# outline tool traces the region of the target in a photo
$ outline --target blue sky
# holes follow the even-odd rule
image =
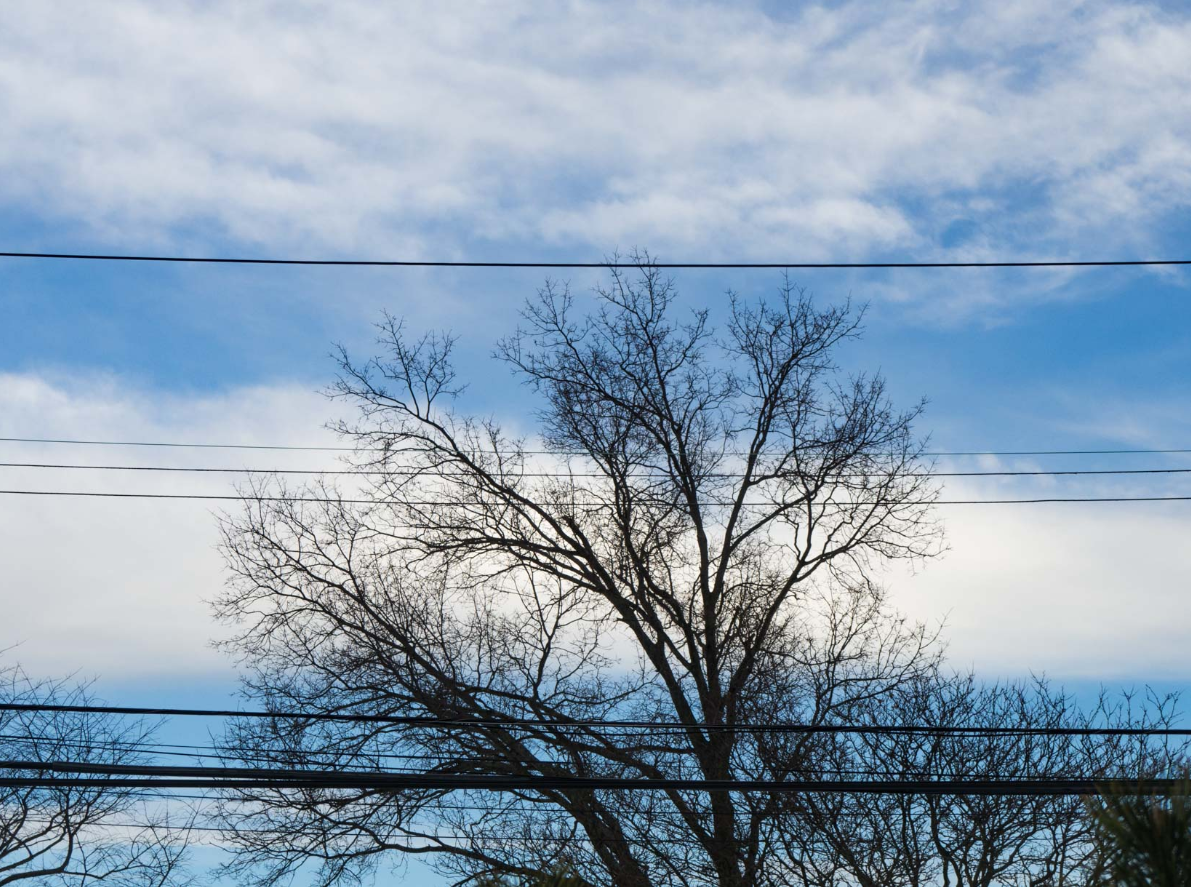
[[[1180,5],[1117,2],[826,4],[485,4],[455,10],[448,4],[125,2],[110,4],[12,2],[0,13],[0,243],[8,250],[365,258],[597,260],[616,249],[647,248],[664,261],[836,261],[1187,257],[1191,227],[1191,18]],[[470,407],[531,431],[531,400],[488,356],[494,339],[514,328],[518,303],[542,283],[541,271],[270,268],[0,261],[0,436],[310,443],[329,439],[322,426],[338,410],[315,393],[332,379],[332,342],[366,354],[381,310],[407,317],[413,327],[456,330]],[[898,400],[930,399],[921,427],[942,450],[1191,447],[1191,271],[794,271],[817,298],[869,303],[866,337],[843,355],[848,369],[884,371]],[[1173,504],[948,510],[949,554],[922,571],[887,575],[894,603],[921,620],[947,619],[953,662],[995,678],[1044,671],[1076,688],[1144,682],[1185,686],[1191,505]],[[98,675],[107,694],[131,702],[169,692],[207,703],[234,690],[233,668],[207,642],[219,633],[204,605],[223,581],[209,508],[191,503],[0,501],[9,583],[0,648],[16,642],[30,671]],[[4,445],[5,460],[322,467],[314,454],[111,451]],[[948,494],[1191,494],[1191,483],[1171,480],[954,482]],[[227,491],[225,479],[98,477],[5,469],[4,487]],[[722,310],[727,287],[749,296],[774,291],[775,271],[676,272],[684,304]],[[1191,457],[956,459],[955,467],[1191,467]],[[558,273],[586,294],[597,272]]]

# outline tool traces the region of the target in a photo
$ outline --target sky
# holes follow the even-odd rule
[[[848,262],[1191,258],[1191,16],[1181,4],[1074,2],[738,4],[508,3],[36,2],[10,0],[0,13],[0,251],[457,260],[592,261],[641,247],[662,261]],[[343,409],[319,394],[333,378],[332,346],[368,356],[382,311],[459,335],[460,375],[471,382],[462,406],[532,433],[533,398],[490,359],[493,341],[516,328],[518,306],[544,282],[542,270],[233,267],[0,260],[0,436],[273,444],[335,443],[323,426]],[[865,337],[840,355],[848,371],[883,371],[898,402],[929,401],[919,428],[939,451],[1191,448],[1191,270],[1129,269],[791,271],[818,301],[868,304]],[[918,570],[885,573],[892,603],[917,620],[944,620],[952,663],[993,679],[1043,672],[1073,688],[1188,685],[1186,633],[1191,624],[1191,502],[948,507],[948,553]],[[0,640],[32,673],[92,675],[115,701],[226,701],[235,688],[234,664],[209,645],[220,633],[207,605],[224,582],[212,513],[220,503],[0,497],[5,585]],[[2,461],[322,468],[328,454],[0,444]],[[1174,476],[954,481],[945,497],[1191,495],[1191,481]],[[233,492],[229,479],[0,468],[3,489]],[[776,291],[778,271],[675,271],[683,305],[722,317],[728,288],[752,298]],[[944,458],[952,469],[1191,467],[1188,455]],[[586,300],[599,271],[551,272]]]

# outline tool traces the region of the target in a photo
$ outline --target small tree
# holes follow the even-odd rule
[[[145,801],[132,789],[99,784],[80,787],[55,785],[29,786],[0,786],[0,887],[25,881],[83,886],[94,882],[119,887],[160,887],[181,882],[187,829]],[[125,722],[106,714],[35,710],[29,711],[0,710],[0,758],[7,762],[25,762],[21,768],[0,771],[3,777],[32,779],[59,778],[69,775],[34,766],[38,763],[69,762],[79,765],[122,765],[146,763],[151,726],[142,721]],[[29,680],[17,667],[0,670],[0,702],[15,705],[40,704],[83,706],[94,702],[86,686]]]
[[[1103,792],[1098,799],[1088,799],[1088,809],[1100,842],[1099,882],[1114,887],[1186,887],[1191,884],[1191,782],[1185,781],[1167,796],[1138,791]]]
[[[853,733],[819,743],[824,768],[896,780],[1021,780],[1121,778],[1128,774],[1168,771],[1185,760],[1185,743],[1144,733],[1171,727],[1178,710],[1178,696],[1102,698],[1087,711],[1044,679],[984,685],[971,676],[934,674],[910,687],[866,701],[851,712],[850,721],[858,725],[904,724],[937,727],[952,732]],[[1032,794],[922,794],[871,796],[850,795],[791,797],[783,837],[805,862],[805,882],[824,887],[842,882],[872,885],[928,885],[1085,887],[1092,879],[1100,859],[1098,837],[1079,796]],[[1130,728],[1136,734],[1097,735],[1087,731]]]

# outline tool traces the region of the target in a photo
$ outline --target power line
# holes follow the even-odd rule
[[[1109,260],[1044,260],[905,262],[726,262],[719,263],[673,262],[643,262],[608,260],[598,262],[570,261],[551,262],[535,261],[405,260],[210,257],[167,255],[94,254],[83,253],[0,251],[0,258],[57,260],[206,264],[370,267],[522,268],[591,269],[601,268],[714,269],[869,269],[1106,267],[1191,266],[1191,259]]]
[[[297,757],[320,768],[339,767],[336,756],[369,761],[393,760],[418,762],[422,764],[421,772],[444,756],[428,753],[417,754],[374,751],[343,752],[334,750],[271,748],[256,746],[238,746],[227,748],[211,745],[191,745],[164,743],[133,743],[103,742],[93,743],[55,739],[50,737],[33,737],[5,734],[0,739],[17,740],[17,744],[48,744],[56,748],[74,748],[89,751],[123,751],[155,756],[209,760],[246,762],[285,763],[276,759],[284,758],[291,762]],[[787,768],[786,773],[816,774],[822,777],[838,778],[843,776],[892,777],[909,778],[909,774],[896,767],[877,769],[823,765],[816,767]],[[949,779],[970,778],[973,774],[935,770],[929,773],[916,773],[914,778]],[[409,767],[388,767],[393,770],[408,771]],[[690,753],[691,749],[674,749],[682,753]],[[175,751],[162,749],[192,749],[192,751]],[[448,763],[453,758],[446,756]]]
[[[320,451],[333,452],[355,452],[358,448],[337,446],[232,444],[196,442],[158,442],[98,440],[84,439],[57,439],[26,437],[0,437],[0,442],[21,443],[140,447],[225,449],[244,450]]]
[[[703,791],[858,794],[931,795],[1088,795],[1106,791],[1170,792],[1181,787],[1182,780],[1168,778],[1129,780],[1086,777],[1030,779],[823,779],[801,780],[732,778],[720,779],[674,777],[595,777],[515,774],[453,773],[356,772],[275,768],[181,767],[134,765],[81,764],[70,762],[0,761],[0,770],[27,770],[43,773],[90,775],[0,777],[0,787],[185,788],[336,790],[343,789],[386,791],[436,790],[525,791]]]
[[[64,463],[0,462],[0,468],[80,470],[143,472],[186,473],[362,476],[378,477],[415,476],[426,473],[418,470],[320,469],[252,468],[174,466],[154,466]],[[1022,470],[947,472],[908,472],[902,476],[943,478],[950,477],[1009,477],[1153,475],[1191,474],[1191,468],[1162,468],[1158,469],[1108,469]],[[606,478],[607,474],[592,472],[516,472],[516,478]],[[720,478],[743,478],[741,472],[717,472],[706,476]],[[872,477],[877,475],[861,473],[841,473],[830,477],[837,478]],[[469,477],[469,474],[433,472],[434,477]],[[638,472],[634,477],[658,476],[660,472]]]
[[[1042,504],[1075,503],[1115,503],[1177,501],[1191,501],[1191,496],[1121,496],[1117,497],[1052,497],[1000,499],[938,500],[928,503],[904,503],[907,504],[958,505]]]
[[[699,847],[698,838],[654,837],[645,838],[588,836],[584,834],[562,835],[537,834],[532,838],[520,836],[406,832],[396,830],[385,833],[390,840],[447,842],[462,841],[469,845],[497,843],[501,845],[568,844],[576,842],[595,845],[606,844],[623,844],[636,847],[647,848],[657,844]],[[88,822],[86,829],[130,830],[149,830],[186,833],[247,834],[285,836],[292,835],[292,828],[280,828],[246,827],[238,824],[225,827],[184,824],[175,825],[134,821],[114,822]],[[327,831],[332,839],[347,838],[377,840],[378,833],[360,827],[352,828],[338,827]],[[60,822],[43,819],[23,818],[24,823],[45,826],[61,826]]]
[[[624,844],[648,849],[655,845],[676,845],[702,850],[701,842],[694,834],[684,837],[650,835],[646,837],[611,836],[593,836],[581,833],[563,835],[538,833],[531,837],[521,835],[427,832],[393,830],[386,833],[389,838],[409,841],[421,839],[439,842],[462,841],[469,844],[532,845],[542,843]],[[171,832],[232,834],[239,833],[283,836],[292,835],[292,826],[267,828],[258,826],[229,825],[224,827],[181,824],[101,821],[89,823],[87,829],[152,829]],[[320,839],[325,836],[332,839],[351,838],[377,839],[377,832],[349,825],[325,829],[315,826],[315,833]],[[1013,817],[1016,823],[1026,823],[1040,827],[1050,827],[1069,821],[1071,814],[1065,811],[1056,811],[1053,816],[1035,815]],[[863,819],[847,812],[833,810],[832,819],[841,821]],[[59,825],[52,820],[24,819],[26,823],[42,825]],[[688,827],[686,823],[667,821],[662,823],[671,829]],[[744,843],[745,838],[732,839]]]
[[[56,704],[48,703],[0,703],[0,711],[27,712],[45,712],[173,717],[202,717],[299,720],[362,723],[387,723],[405,726],[453,729],[504,727],[518,727],[540,729],[605,728],[684,731],[689,729],[749,733],[842,734],[890,735],[1042,736],[1191,737],[1191,728],[998,727],[958,726],[810,724],[781,723],[732,725],[639,720],[587,720],[545,721],[506,717],[466,718],[453,719],[436,717],[339,712],[300,712],[232,709],[209,709]]]
[[[213,746],[192,746],[209,751],[169,751],[169,744],[148,744],[140,746],[131,744],[71,742],[46,738],[44,742],[55,748],[73,748],[88,751],[104,751],[138,753],[147,756],[188,759],[193,761],[252,762],[257,765],[273,763],[279,764],[290,763],[297,757],[320,768],[334,768],[340,766],[335,749],[323,751],[311,749],[263,749],[259,747],[237,748],[225,751]],[[452,758],[441,755],[362,751],[357,753],[339,753],[340,757],[356,758],[362,761],[400,761],[417,762],[420,767],[387,765],[387,770],[399,772],[424,772],[427,767],[451,762]],[[860,776],[874,777],[890,775],[888,769],[881,770],[850,767],[813,767],[788,768],[787,773],[814,774],[827,777]],[[933,773],[932,778],[959,778],[955,774]],[[10,736],[5,738],[30,742],[28,737]],[[372,772],[368,771],[348,770],[339,772]],[[31,741],[35,744],[40,740],[35,738]],[[4,764],[0,761],[0,769],[4,769]]]
[[[363,762],[396,761],[415,762],[421,766],[386,765],[386,771],[405,772],[425,772],[427,768],[449,763],[458,763],[459,759],[432,753],[415,754],[372,751],[340,752],[333,750],[238,747],[226,750],[213,746],[180,746],[150,743],[142,745],[114,743],[93,743],[1,735],[0,739],[20,740],[19,744],[44,742],[55,749],[74,748],[90,752],[101,751],[138,753],[147,756],[189,759],[193,761],[210,761],[251,763],[255,766],[292,764],[297,759],[320,768],[340,768],[344,762],[335,759],[345,757]],[[829,766],[785,768],[786,773],[817,775],[822,778],[865,777],[889,777],[896,774],[888,767],[881,769],[839,766]],[[927,774],[918,774],[919,778],[967,778],[971,774],[937,771]],[[37,769],[32,762],[11,762],[14,769],[19,764],[22,769]],[[161,749],[180,748],[208,749],[205,751],[174,751]],[[339,770],[335,772],[374,772],[361,770],[357,769]],[[674,749],[679,753],[692,754],[692,749]],[[471,764],[484,764],[483,760],[474,760]],[[565,761],[549,761],[545,763],[570,763]],[[0,769],[5,769],[5,763],[0,761]]]
[[[315,503],[349,505],[383,505],[385,500],[302,496],[244,496],[224,494],[142,493],[98,491],[57,491],[0,489],[0,495],[54,497],[109,498],[120,499],[214,501]],[[954,506],[959,505],[999,505],[1032,504],[1164,502],[1191,501],[1191,496],[1118,496],[1114,497],[1053,497],[998,499],[928,500],[900,502],[901,506],[928,505]],[[478,501],[420,500],[395,503],[413,507],[478,506],[486,504]],[[742,502],[742,507],[775,507],[775,502]],[[849,507],[844,503],[821,503],[840,509]],[[580,505],[576,507],[588,509],[609,507]],[[728,506],[734,503],[704,503],[704,504]]]
[[[394,830],[380,833],[390,840],[414,841],[432,841],[442,844],[454,841],[466,842],[463,846],[481,844],[518,845],[585,843],[596,846],[604,844],[620,844],[648,849],[656,845],[679,845],[702,850],[697,838],[660,837],[652,836],[646,838],[590,836],[585,834],[554,835],[538,834],[531,838],[522,836],[409,832]],[[175,825],[134,822],[105,822],[89,822],[87,829],[122,829],[168,831],[189,833],[213,833],[223,835],[243,833],[260,835],[291,836],[293,831],[288,828],[245,827],[241,825],[230,825],[226,827],[179,824]],[[351,828],[338,827],[328,830],[325,836],[337,841],[344,838],[378,840],[378,833],[361,827]],[[61,825],[55,821],[25,818],[23,822],[36,825]],[[325,835],[321,829],[315,833],[321,838]],[[1049,824],[1055,820],[1039,820],[1045,824]]]
[[[59,439],[28,437],[0,437],[0,442],[17,443],[140,447],[225,449],[240,450],[310,451],[335,452],[399,452],[393,449],[358,447],[298,445],[210,443],[204,442],[164,442],[81,439]],[[1191,454],[1191,448],[1148,449],[1144,448],[1126,448],[1120,449],[1018,450],[1014,451],[973,450],[965,451],[925,451],[919,455],[933,457],[990,456],[1116,455],[1171,454]],[[581,456],[586,454],[539,450],[521,450],[524,455]]]

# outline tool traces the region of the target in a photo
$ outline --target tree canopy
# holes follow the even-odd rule
[[[392,317],[380,326],[383,354],[362,364],[343,351],[335,394],[358,407],[359,419],[338,429],[357,445],[353,464],[369,471],[366,488],[344,491],[328,479],[298,489],[261,477],[222,527],[232,579],[217,609],[239,632],[229,645],[245,664],[245,693],[274,709],[414,716],[437,724],[283,720],[238,723],[225,740],[229,756],[292,765],[554,778],[759,779],[811,784],[818,779],[1104,771],[1149,754],[1144,747],[990,737],[978,739],[771,731],[773,725],[1089,723],[1133,718],[1120,708],[1083,714],[1045,684],[987,686],[944,672],[935,635],[891,611],[875,571],[890,560],[930,558],[942,545],[932,506],[937,494],[914,425],[923,407],[895,408],[879,375],[843,373],[838,349],[859,334],[862,314],[847,304],[822,308],[788,282],[769,300],[731,297],[726,323],[716,331],[707,311],[681,311],[673,282],[643,259],[639,274],[614,269],[587,313],[566,287],[548,283],[525,307],[523,326],[493,353],[540,399],[534,436],[511,436],[498,419],[464,413],[448,335],[413,336]],[[1078,799],[885,797],[682,788],[621,791],[543,783],[543,787],[494,792],[460,787],[408,790],[283,789],[229,793],[222,817],[238,853],[230,871],[273,885],[313,861],[324,883],[365,875],[382,860],[418,853],[461,880],[530,879],[562,867],[583,885],[923,885],[940,876],[969,884],[1071,882],[1086,861],[1087,833]],[[608,727],[609,720],[644,722],[650,727]]]

